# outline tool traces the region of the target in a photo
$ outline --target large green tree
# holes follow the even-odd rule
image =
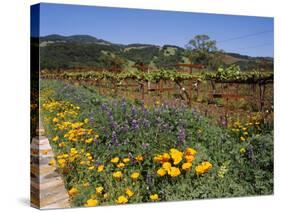
[[[222,51],[217,48],[215,40],[211,40],[209,36],[207,35],[201,34],[203,35],[197,35],[192,39],[190,40],[186,46],[187,54],[187,56],[192,64],[200,64],[204,65],[207,69],[215,69],[222,64]]]

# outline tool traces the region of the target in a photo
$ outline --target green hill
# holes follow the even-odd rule
[[[168,45],[160,46],[149,44],[140,44],[140,43],[125,45],[112,43],[108,41],[87,35],[79,35],[65,36],[53,34],[48,36],[40,37],[40,65],[41,69],[48,69],[71,68],[79,67],[102,68],[108,68],[115,66],[121,65],[128,68],[135,63],[139,63],[148,64],[158,68],[174,69],[176,63],[187,63],[188,61],[184,48],[173,45]],[[262,61],[266,61],[269,67],[273,67],[273,58],[252,57],[235,53],[224,53],[223,61],[227,66],[234,63],[240,65],[242,70],[245,69],[253,69]]]

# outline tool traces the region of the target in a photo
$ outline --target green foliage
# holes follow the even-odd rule
[[[207,35],[197,35],[192,39],[190,40],[186,46],[187,48],[187,55],[193,64],[201,64],[205,66],[208,70],[212,70],[217,68],[218,66],[222,64],[222,52],[217,49],[215,40],[211,40],[209,36]]]
[[[122,47],[115,45],[109,45],[91,44],[69,43],[52,43],[40,48],[40,65],[41,69],[46,69],[44,68],[51,69],[67,68],[80,67],[103,67],[103,62],[99,59],[104,55],[103,51],[115,53],[117,56],[120,52]]]
[[[124,45],[111,43],[107,41],[86,35],[63,36],[57,35],[49,35],[51,36],[40,37],[40,69],[64,69],[80,67],[89,68],[108,68],[111,64],[111,57],[107,62],[102,59],[104,52],[117,56],[126,64],[128,61],[141,62],[147,65],[155,64],[158,69],[175,69],[175,64],[184,62],[184,60],[188,57],[192,64],[202,64],[209,70],[215,70],[220,66],[225,65],[223,59],[225,54],[241,60],[235,63],[241,67],[241,70],[245,71],[257,69],[269,70],[273,70],[273,59],[265,57],[251,57],[233,53],[226,53],[217,50],[215,41],[211,40],[207,35],[199,35],[192,39],[187,46],[187,51],[180,47],[171,45],[160,46],[143,44],[134,44]],[[263,66],[260,62],[266,62]]]
[[[157,68],[162,69],[174,69],[176,68],[176,64],[184,62],[182,61],[184,56],[185,56],[185,52],[184,49],[178,47],[166,45],[164,46],[163,46],[159,53],[158,58],[157,56],[154,60],[155,65],[156,63]],[[169,47],[171,50],[171,48],[175,51],[171,54],[172,53],[169,53]]]
[[[224,68],[222,67],[218,68],[217,72],[207,72],[203,74],[205,79],[209,79],[223,81],[228,82],[226,81],[249,82],[254,82],[262,79],[265,80],[269,80],[273,78],[273,72],[263,72],[253,71],[243,72],[241,71],[239,66],[235,65],[231,65],[231,66]]]
[[[159,52],[159,48],[156,46],[152,46],[152,45],[150,46],[144,46],[140,48],[133,48],[129,50],[123,52],[122,55],[123,57],[133,61],[136,62],[140,61],[145,64],[150,64],[150,63],[153,59],[153,58],[158,56]]]
[[[225,68],[219,68],[216,75],[221,79],[237,78],[236,79],[241,75],[240,67],[236,65],[232,65],[228,67],[224,69]]]
[[[51,73],[47,73],[40,75],[45,78],[66,79],[84,80],[91,79],[95,79],[99,80],[104,79],[109,79],[117,82],[121,82],[122,80],[131,79],[136,80],[140,82],[144,82],[148,81],[153,82],[157,82],[160,80],[182,81],[190,79],[196,79],[200,81],[205,80],[211,80],[226,81],[248,82],[252,82],[260,80],[273,80],[273,72],[259,72],[255,71],[251,72],[241,72],[238,66],[233,65],[225,69],[221,68],[216,72],[209,72],[190,74],[188,73],[178,72],[171,70],[166,70],[164,69],[156,71],[147,72],[135,71],[131,70],[118,73],[114,73],[109,71],[99,72],[92,71],[82,72],[73,72],[69,71],[63,72],[60,75]]]
[[[111,100],[101,97],[90,87],[81,87],[51,80],[41,80],[42,103],[51,99],[69,102],[80,107],[80,112],[74,121],[82,121],[88,117],[90,121],[90,126],[99,136],[98,141],[86,147],[86,152],[90,152],[97,163],[106,165],[105,171],[100,174],[77,165],[72,167],[71,172],[63,173],[68,189],[74,186],[79,188],[80,193],[72,199],[72,203],[77,206],[83,205],[90,195],[94,193],[94,187],[102,185],[111,197],[107,204],[115,204],[115,200],[118,196],[123,194],[126,187],[133,187],[135,194],[129,203],[148,202],[150,193],[157,193],[161,201],[205,198],[228,197],[273,194],[273,133],[268,128],[265,132],[262,125],[260,131],[249,131],[247,141],[240,142],[240,134],[234,133],[230,130],[213,125],[211,121],[192,110],[181,107],[177,108],[166,105],[160,105],[147,109],[141,104],[137,106],[124,100],[117,99]],[[187,146],[196,149],[197,153],[191,170],[173,179],[168,176],[160,177],[156,175],[156,166],[153,157],[175,147],[183,152]],[[136,162],[122,170],[126,176],[135,171],[141,172],[141,178],[135,182],[125,179],[117,182],[111,175],[114,167],[109,160],[114,157],[132,157],[140,154],[144,158],[143,162]],[[209,161],[214,165],[211,170],[203,175],[196,175],[194,167],[202,161]],[[65,138],[55,130],[53,125],[45,123],[47,134],[50,140],[57,135],[66,142]],[[79,150],[84,147],[83,141],[68,143],[67,149],[74,147]],[[44,119],[56,116],[56,112],[40,111]],[[51,143],[57,154],[67,150],[59,148],[57,143]],[[91,186],[84,189],[81,184],[87,181]],[[43,95],[49,90],[53,91],[48,95]],[[185,134],[179,134],[183,130]]]

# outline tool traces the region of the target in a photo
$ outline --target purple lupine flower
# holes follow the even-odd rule
[[[93,124],[95,120],[94,119],[94,113],[90,113],[89,123],[92,124]]]
[[[182,127],[180,127],[178,133],[178,144],[180,145],[184,143],[185,141],[186,136],[185,131],[186,130]]]
[[[108,108],[107,104],[103,103],[101,106],[101,108],[103,111],[107,111],[108,109]]]
[[[116,129],[118,129],[118,125],[116,121],[113,121],[111,124],[111,128],[114,129],[118,130]],[[120,128],[120,127],[119,126],[119,128]]]
[[[111,143],[116,146],[118,145],[118,141],[117,136],[115,130],[114,132],[113,130],[112,135]]]
[[[136,119],[133,119],[131,123],[132,128],[133,130],[137,130],[139,127],[138,123]]]
[[[117,128],[117,124],[114,120],[113,114],[111,110],[109,110],[107,115],[108,115],[109,122],[109,126],[113,129],[115,130]]]
[[[149,115],[149,111],[145,108],[142,109],[143,115],[145,117],[147,117]]]
[[[132,105],[131,114],[134,119],[137,115],[137,110],[135,106],[133,106]]]
[[[127,103],[125,99],[123,97],[121,103],[122,111],[125,112],[127,108]]]
[[[145,118],[143,119],[142,120],[142,124],[144,128],[149,128],[150,126],[150,121]]]

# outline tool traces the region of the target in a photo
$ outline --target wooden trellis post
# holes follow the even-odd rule
[[[150,68],[149,66],[144,64],[145,63],[138,63],[140,64],[136,64],[132,66],[132,67],[136,68],[141,71],[144,72],[150,73]],[[145,96],[145,85],[146,84],[142,83],[140,84],[141,98],[144,102]],[[146,83],[147,85],[147,89],[148,93],[150,92],[151,88],[151,84],[148,80]]]
[[[176,64],[176,67],[181,68],[183,69],[179,70],[180,71],[184,72],[188,71],[184,68],[189,68],[189,74],[192,74],[193,72],[193,68],[199,69],[200,70],[204,68],[204,66],[200,64]],[[189,82],[188,94],[185,90],[183,91],[188,99],[188,104],[191,108],[192,102],[192,98],[193,82],[193,78],[187,82]],[[184,88],[180,86],[180,89],[186,89]],[[198,95],[198,92],[197,93]]]

